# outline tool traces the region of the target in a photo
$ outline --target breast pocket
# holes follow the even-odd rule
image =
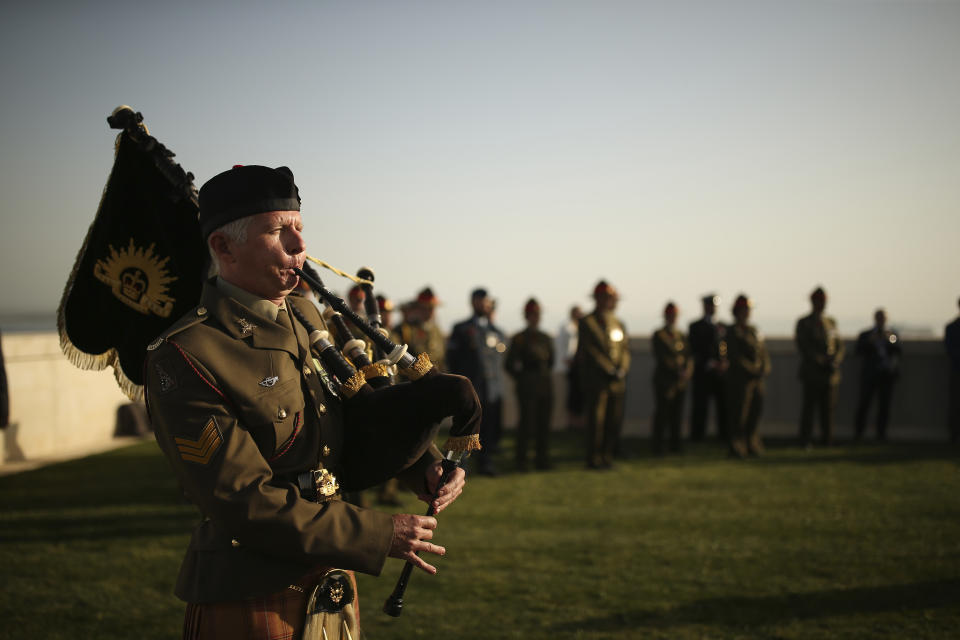
[[[263,456],[269,460],[282,453],[299,432],[302,427],[305,402],[298,377],[290,377],[285,381],[264,389],[248,400],[248,405],[243,409],[245,425],[257,444]]]

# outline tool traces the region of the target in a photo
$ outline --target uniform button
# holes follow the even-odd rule
[[[198,316],[203,316],[207,314],[207,311],[205,307],[201,306],[197,308],[196,312]]]
[[[327,408],[325,404],[321,402],[321,403],[318,404],[317,409],[320,415],[325,415],[327,412]]]
[[[233,548],[237,548],[240,546],[240,542],[235,538],[231,539],[230,543]]]
[[[331,451],[330,447],[325,445],[323,448],[323,456],[325,456],[325,457],[330,455]]]
[[[282,420],[286,418],[287,417],[287,413],[285,409],[281,408],[278,412],[278,418]]]

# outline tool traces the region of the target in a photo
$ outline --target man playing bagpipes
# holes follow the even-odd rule
[[[187,604],[184,638],[358,638],[352,570],[378,575],[387,557],[403,558],[431,575],[437,570],[415,554],[422,551],[443,556],[446,549],[431,542],[438,521],[430,516],[386,513],[360,508],[339,500],[340,491],[362,489],[397,475],[438,513],[451,504],[464,488],[464,471],[442,460],[433,440],[441,419],[452,415],[454,426],[474,433],[459,450],[474,448],[481,408],[467,379],[438,373],[424,357],[408,368],[413,383],[373,389],[356,370],[328,348],[323,320],[312,300],[288,295],[297,286],[306,255],[299,193],[289,169],[239,165],[210,179],[199,192],[200,229],[220,275],[205,282],[199,304],[150,344],[144,370],[145,394],[158,441],[187,495],[203,514],[183,561],[175,591]],[[330,366],[339,357],[343,367]]]

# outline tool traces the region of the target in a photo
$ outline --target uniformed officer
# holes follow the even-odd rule
[[[771,362],[763,335],[752,325],[748,324],[752,303],[746,295],[740,294],[736,299],[732,309],[735,322],[726,332],[727,355],[729,362],[726,384],[727,404],[729,408],[728,425],[730,432],[730,455],[741,459],[748,455],[759,456],[763,451],[763,444],[757,428],[765,396],[765,377],[771,372]]]
[[[413,353],[427,353],[435,366],[441,370],[445,370],[445,339],[435,320],[435,310],[439,304],[439,300],[430,287],[426,287],[417,294],[416,300],[410,301],[408,311],[403,321],[396,329],[403,343],[408,345]]]
[[[799,376],[803,387],[803,406],[800,425],[801,443],[808,448],[812,445],[814,413],[818,413],[821,427],[821,444],[830,445],[833,441],[834,410],[837,397],[837,391],[841,376],[840,368],[844,355],[844,345],[838,334],[835,319],[824,315],[827,297],[824,290],[819,287],[811,293],[812,313],[797,320],[795,339],[800,356]]]
[[[478,474],[490,476],[497,476],[495,461],[502,433],[502,411],[504,387],[503,361],[506,349],[505,335],[493,322],[492,316],[495,309],[495,303],[485,288],[478,288],[471,292],[470,300],[473,312],[472,317],[454,325],[446,349],[447,365],[451,373],[462,375],[471,380],[484,408],[480,432],[481,450],[473,456]]]
[[[655,363],[653,382],[655,401],[653,420],[652,448],[654,455],[662,454],[665,431],[669,431],[670,449],[674,452],[681,452],[681,425],[686,387],[692,373],[693,363],[690,357],[690,348],[685,336],[676,326],[678,311],[676,304],[669,301],[663,310],[664,326],[653,333],[652,346]]]
[[[725,334],[726,329],[724,325],[716,321],[714,317],[721,298],[713,293],[702,298],[703,316],[689,325],[689,341],[694,363],[694,371],[692,381],[692,407],[690,440],[695,441],[703,440],[707,431],[707,418],[710,401],[714,400],[718,438],[727,442],[725,396],[723,385],[727,364]]]
[[[388,556],[406,559],[429,573],[436,571],[415,552],[443,554],[445,549],[430,542],[437,520],[412,514],[390,514],[355,507],[337,499],[339,483],[363,485],[364,479],[383,471],[343,460],[359,458],[359,451],[343,451],[349,433],[382,433],[387,441],[395,432],[349,418],[325,368],[308,352],[306,330],[292,314],[293,307],[317,327],[323,322],[311,301],[288,294],[299,284],[293,268],[302,266],[305,255],[299,193],[287,167],[237,166],[210,179],[199,192],[200,226],[220,276],[206,281],[199,305],[150,345],[145,370],[145,390],[156,438],[190,500],[199,507],[204,518],[194,531],[176,586],[176,595],[188,602],[184,630],[185,638],[300,637],[310,591],[329,596],[325,605],[341,607],[332,627],[324,630],[328,637],[340,637],[343,624],[357,638],[355,610],[351,608],[353,581],[332,567],[379,574]],[[403,477],[426,501],[440,478],[439,454],[434,448],[414,461]],[[437,506],[444,508],[461,492],[464,474],[457,472],[454,484],[442,490]],[[384,452],[374,440],[368,452]]]
[[[877,440],[886,440],[893,386],[899,374],[901,350],[898,334],[886,327],[886,312],[882,309],[876,309],[874,316],[874,326],[860,333],[856,345],[856,354],[862,358],[859,401],[855,416],[855,439],[860,441],[866,429],[867,416],[873,397],[877,395]]]
[[[550,469],[549,448],[549,435],[553,403],[552,373],[555,357],[552,337],[538,329],[541,316],[541,307],[533,297],[525,303],[524,314],[527,325],[526,329],[513,336],[507,351],[505,366],[507,373],[513,377],[518,401],[519,413],[516,444],[516,465],[519,471],[526,471],[528,462],[527,457],[528,442],[532,434],[535,438],[535,467],[540,470]]]
[[[578,349],[576,358],[580,373],[580,381],[584,396],[584,403],[587,422],[587,467],[594,469],[604,469],[612,466],[614,456],[618,451],[624,414],[624,399],[626,388],[626,378],[630,364],[629,339],[624,325],[614,314],[619,299],[618,290],[602,279],[594,288],[593,296],[596,304],[592,312],[581,319],[578,332]]]
[[[954,443],[960,442],[960,316],[946,326],[944,343],[949,360],[950,373],[949,382],[949,390],[948,421],[950,433],[950,441]],[[960,299],[957,304],[960,305]]]

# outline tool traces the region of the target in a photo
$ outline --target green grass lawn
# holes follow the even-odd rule
[[[558,465],[555,471],[470,479],[463,498],[441,516],[436,540],[448,548],[435,577],[414,573],[400,619],[379,612],[402,567],[391,559],[380,578],[358,575],[362,624],[369,638],[956,638],[960,631],[960,450],[936,444],[860,445],[806,451],[775,443],[763,459],[728,461],[718,445],[693,446],[685,456],[654,459],[642,454],[604,473],[582,469],[578,435],[558,432],[555,439]],[[184,606],[172,596],[172,584],[197,513],[180,499],[167,464],[151,441],[114,452],[0,478],[0,638],[178,638]],[[421,513],[422,504],[409,496],[404,510]],[[643,452],[644,441],[630,444]]]

